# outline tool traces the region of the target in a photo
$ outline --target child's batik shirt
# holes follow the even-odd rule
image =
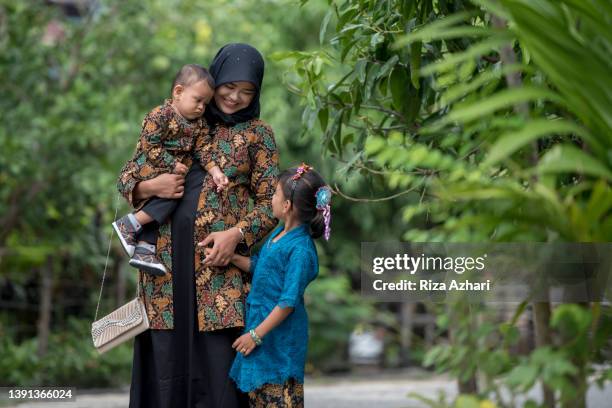
[[[138,181],[150,180],[164,173],[171,173],[178,162],[185,164],[189,168],[195,158],[207,171],[216,165],[212,158],[212,144],[208,126],[203,116],[193,120],[188,120],[178,113],[171,105],[171,99],[167,99],[164,103],[150,111],[143,120],[140,137],[133,156],[124,166],[120,174],[127,174],[126,169],[130,168],[130,176]]]

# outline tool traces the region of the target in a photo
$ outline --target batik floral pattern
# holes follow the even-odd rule
[[[211,176],[207,173],[197,206],[194,234],[196,301],[199,331],[208,331],[231,327],[245,326],[245,300],[250,288],[250,275],[231,265],[224,267],[204,267],[204,248],[196,247],[195,243],[204,239],[210,232],[221,231],[237,226],[243,229],[245,240],[235,249],[241,254],[248,255],[250,248],[278,224],[271,211],[271,199],[275,189],[278,173],[278,153],[273,133],[270,127],[261,120],[255,119],[230,127],[218,125],[210,129],[212,142],[196,147],[196,156],[205,150],[211,161],[216,163],[230,180],[229,187],[220,193],[216,192]],[[160,227],[160,236],[157,243],[158,255],[170,273],[157,278],[141,272],[140,277],[144,284],[144,297],[151,328],[158,329],[173,329],[173,317],[170,221]],[[119,181],[119,190],[132,205],[139,206],[132,196],[133,188],[139,180],[131,173],[132,169],[124,168]],[[249,198],[254,202],[251,208]]]
[[[297,382],[294,378],[290,378],[283,384],[266,384],[254,391],[249,392],[249,406],[252,408],[304,408],[304,391],[303,384]]]
[[[133,157],[124,165],[118,183],[119,191],[130,191],[128,201],[132,202],[131,192],[136,182],[152,179],[163,173],[172,173],[177,162],[181,162],[189,168],[194,158],[202,164],[207,170],[216,164],[211,161],[212,145],[208,125],[203,117],[193,120],[188,120],[178,114],[171,104],[171,100],[167,99],[164,103],[150,111],[142,121],[141,132]],[[196,149],[200,149],[197,155],[193,154]],[[139,206],[145,205],[142,201]]]

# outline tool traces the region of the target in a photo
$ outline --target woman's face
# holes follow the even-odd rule
[[[256,88],[251,82],[243,81],[237,81],[224,84],[216,88],[214,96],[216,105],[220,110],[226,114],[232,114],[246,108],[251,102],[255,96],[256,92]]]

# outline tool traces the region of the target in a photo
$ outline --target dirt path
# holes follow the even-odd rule
[[[443,391],[451,400],[456,394],[455,382],[447,377],[434,375],[420,370],[406,370],[398,372],[375,373],[347,376],[316,378],[318,379],[307,378],[305,385],[305,405],[309,408],[420,408],[428,406],[415,399],[408,398],[407,393],[416,392],[427,397],[437,399],[438,392]],[[62,408],[127,408],[129,400],[129,387],[118,390],[77,390],[77,401],[73,403],[26,403],[18,405],[19,408],[37,407]],[[608,402],[612,400],[612,384],[608,384],[603,391],[593,386],[588,392],[588,408],[602,408],[609,407]],[[530,393],[530,397],[538,399],[539,393],[537,388]]]

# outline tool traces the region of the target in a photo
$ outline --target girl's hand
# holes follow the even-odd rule
[[[235,251],[237,244],[242,240],[242,236],[238,228],[233,227],[225,231],[212,232],[202,241],[198,243],[198,246],[208,246],[212,241],[213,245],[211,250],[206,255],[205,266],[224,266],[228,265]]]
[[[236,349],[236,351],[241,353],[245,356],[247,356],[253,351],[256,346],[255,342],[254,342],[249,333],[246,333],[241,336],[232,344],[232,348]]]
[[[137,184],[134,190],[134,197],[138,199],[146,199],[155,196],[163,198],[177,199],[183,197],[185,178],[183,175],[164,173],[150,180],[142,181]]]

